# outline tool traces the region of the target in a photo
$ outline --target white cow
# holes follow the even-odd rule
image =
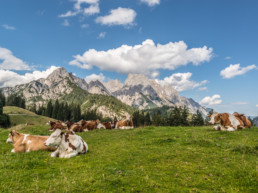
[[[62,130],[58,129],[56,130],[55,130],[45,142],[45,145],[48,146],[52,147],[56,147],[57,149],[55,152],[51,153],[51,157],[70,158],[78,155],[79,154],[83,154],[87,152],[88,150],[88,146],[86,142],[79,136],[77,135],[72,131],[68,131],[65,133],[62,132]]]

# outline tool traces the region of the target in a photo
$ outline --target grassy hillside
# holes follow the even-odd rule
[[[37,125],[42,125],[46,124],[49,120],[54,120],[54,119],[47,117],[38,115],[28,110],[13,106],[5,106],[4,109],[4,113],[9,115],[10,117],[11,122],[11,126],[13,126],[21,124],[31,123]]]
[[[9,130],[0,129],[0,192],[149,192],[252,192],[256,192],[258,185],[257,179],[258,129],[254,128],[233,132],[217,132],[208,127],[148,127],[129,130],[98,130],[79,134],[89,144],[89,150],[87,154],[68,159],[51,158],[48,152],[35,152],[15,154],[11,154],[12,145],[5,143]],[[31,126],[20,131],[24,133],[50,135],[46,126]]]

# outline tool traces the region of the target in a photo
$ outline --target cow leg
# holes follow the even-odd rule
[[[58,157],[59,155],[59,150],[57,148],[57,150],[51,153],[51,157]]]
[[[219,131],[220,130],[220,126],[218,125],[217,125],[213,127],[214,130]]]
[[[66,154],[62,157],[64,158],[70,158],[78,155],[78,152],[71,152],[73,153]]]
[[[231,127],[228,127],[227,131],[235,131],[235,129]]]

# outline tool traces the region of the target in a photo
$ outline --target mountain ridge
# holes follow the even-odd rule
[[[60,99],[64,101],[71,102],[75,101],[81,105],[85,103],[87,99],[95,96],[100,100],[107,101],[103,98],[114,97],[109,100],[121,107],[121,112],[112,112],[108,104],[104,105],[101,101],[96,101],[92,105],[97,108],[100,108],[100,106],[97,107],[96,104],[101,104],[101,109],[100,112],[106,114],[106,115],[121,116],[121,114],[129,114],[132,112],[132,108],[136,108],[141,110],[165,106],[173,107],[176,106],[186,106],[191,113],[195,113],[199,109],[203,115],[207,115],[207,110],[195,101],[179,95],[179,94],[171,85],[161,85],[154,80],[150,79],[146,76],[141,74],[130,74],[123,84],[119,79],[102,82],[98,80],[94,80],[87,82],[71,73],[68,73],[64,67],[57,69],[50,74],[49,74],[47,78],[43,78],[26,83],[28,84],[17,85],[13,87],[6,87],[1,89],[5,96],[7,96],[13,93],[23,94],[26,100],[26,104],[29,105],[36,103],[37,106],[44,105],[49,100],[53,100]],[[123,105],[116,100],[122,101]],[[113,106],[113,109],[119,110]],[[89,108],[89,103],[86,107]],[[111,111],[106,113],[105,111]]]

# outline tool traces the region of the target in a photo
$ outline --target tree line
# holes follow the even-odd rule
[[[66,102],[61,102],[60,103],[58,99],[54,101],[49,100],[47,104],[48,105],[44,106],[43,105],[38,108],[37,109],[35,104],[31,107],[31,111],[36,113],[36,114],[45,116],[53,118],[58,120],[65,121],[70,120],[68,121],[76,122],[82,120],[80,119],[89,120],[94,120],[98,119],[102,120],[102,115],[96,112],[96,110],[88,110],[83,113],[82,112],[79,104],[69,104]]]
[[[134,125],[135,127],[146,126],[154,125],[155,126],[202,126],[208,124],[208,120],[203,118],[203,117],[199,110],[197,110],[196,114],[190,114],[188,109],[184,106],[185,107],[175,107],[170,110],[171,111],[166,111],[162,113],[160,110],[154,111],[152,115],[150,115],[150,112],[139,111],[135,111],[133,115],[133,119]]]

